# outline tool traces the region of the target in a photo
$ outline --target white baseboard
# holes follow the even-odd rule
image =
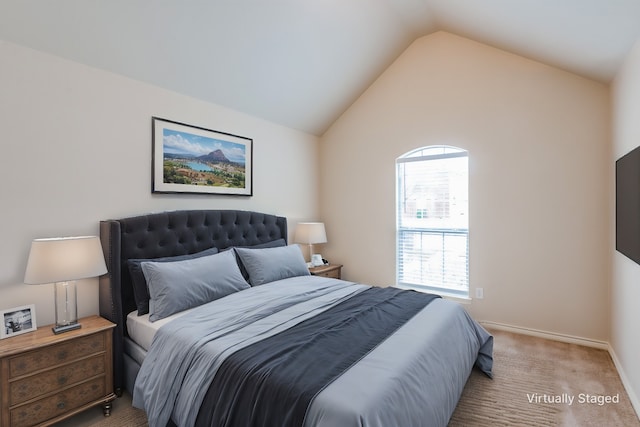
[[[480,324],[489,328],[527,335],[569,343],[587,346],[605,350],[609,350],[610,347],[608,342],[595,340],[586,338],[551,332],[534,329],[515,326],[489,321],[479,321]]]
[[[610,355],[617,370],[621,380],[633,407],[639,419],[640,419],[640,400],[639,398],[630,387],[630,382],[613,348],[610,345],[608,349]]]
[[[480,324],[488,328],[527,335],[563,342],[581,345],[606,350],[608,351],[625,389],[638,418],[640,418],[640,400],[630,386],[630,383],[614,350],[608,342],[590,339],[568,335],[522,327],[509,325],[490,321],[479,321]]]

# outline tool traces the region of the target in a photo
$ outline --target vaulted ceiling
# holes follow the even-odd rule
[[[606,83],[610,82],[634,43],[640,39],[640,0],[189,0],[1,0],[0,5],[0,39],[32,48],[149,83],[316,135],[321,135],[381,73],[417,38],[442,29]]]

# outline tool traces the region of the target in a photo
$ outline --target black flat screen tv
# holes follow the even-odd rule
[[[616,161],[616,250],[640,265],[640,148],[639,146]]]

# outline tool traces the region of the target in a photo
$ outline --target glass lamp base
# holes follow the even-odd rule
[[[76,285],[75,281],[68,281],[64,282],[59,282],[55,283],[55,307],[56,311],[55,316],[55,326],[52,328],[54,333],[57,334],[73,330],[80,328],[77,315],[77,304]]]
[[[81,324],[79,323],[70,323],[72,324],[62,325],[57,325],[53,327],[52,328],[53,333],[54,331],[54,334],[58,334],[70,331],[81,328]]]

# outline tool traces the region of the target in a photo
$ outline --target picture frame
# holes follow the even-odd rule
[[[253,140],[249,138],[152,116],[152,193],[185,193],[252,196],[253,192]]]
[[[36,320],[35,305],[32,304],[8,309],[0,310],[0,316],[3,321],[3,325],[0,329],[0,339],[7,338],[37,330]]]

